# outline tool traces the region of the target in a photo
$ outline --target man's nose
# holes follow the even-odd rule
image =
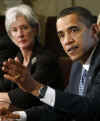
[[[68,33],[66,33],[64,39],[64,44],[68,44],[72,43],[73,39],[71,35]]]

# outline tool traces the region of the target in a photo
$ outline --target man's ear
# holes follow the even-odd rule
[[[99,35],[100,31],[99,28],[97,24],[93,24],[92,27],[92,33],[93,37],[97,42],[99,39],[99,37],[100,33]]]

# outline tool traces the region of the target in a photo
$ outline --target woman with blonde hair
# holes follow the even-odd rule
[[[44,49],[40,44],[40,25],[38,20],[33,10],[30,6],[23,4],[21,5],[15,6],[7,10],[5,16],[5,25],[8,35],[14,44],[19,48],[19,52],[17,56],[17,59],[21,61],[21,63],[29,69],[33,78],[37,80],[42,83],[50,85],[55,88],[58,88],[63,89],[64,87],[64,82],[57,60],[56,56],[54,55],[50,52]],[[0,93],[0,97],[4,98],[9,102],[19,108],[24,109],[29,108],[34,105],[39,105],[40,103],[40,101],[32,95],[22,91],[17,87],[15,86],[15,88],[13,90],[12,88],[6,92]],[[16,85],[15,84],[11,82],[10,81],[11,85]],[[18,75],[14,78],[19,78]]]

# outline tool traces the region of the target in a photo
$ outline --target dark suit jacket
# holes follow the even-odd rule
[[[99,116],[100,112],[100,43],[98,43],[98,45],[92,57],[89,70],[87,76],[85,91],[85,96],[79,96],[77,93],[77,88],[79,84],[77,81],[77,80],[72,79],[74,80],[68,86],[69,89],[66,89],[65,92],[62,92],[58,90],[56,90],[56,94],[55,105],[52,109],[52,107],[45,108],[43,106],[43,109],[42,109],[38,107],[38,108],[34,110],[33,108],[33,113],[32,118],[38,121],[67,121],[71,120],[82,121],[86,120],[87,121],[98,121],[100,120]],[[26,113],[29,115],[29,112]],[[78,70],[77,68],[76,72]],[[73,89],[70,88],[74,87],[73,88]],[[76,81],[76,85],[75,83]]]
[[[36,107],[38,106],[34,107],[34,106],[29,109],[26,110],[27,116],[27,121],[35,121],[33,120],[40,121],[54,121],[52,120],[57,121],[61,121],[62,119],[58,113],[60,112],[58,111],[54,111],[54,109],[52,109],[52,108],[45,104],[41,106]],[[69,81],[69,85],[65,90],[73,93],[73,94],[77,92],[77,84],[78,82],[79,84],[80,79],[81,71],[82,66],[81,66],[80,62],[76,61],[78,62],[74,62],[72,65],[70,77]],[[71,83],[73,82],[74,84],[72,85]],[[76,72],[77,67],[78,69]],[[77,80],[77,82],[76,81],[74,80]]]
[[[98,45],[92,57],[91,63],[90,64],[90,68],[88,72],[87,77],[85,89],[85,96],[81,96],[77,95],[77,93],[73,95],[73,92],[72,94],[70,90],[70,92],[62,93],[60,91],[56,91],[56,95],[55,108],[57,108],[59,110],[64,112],[65,113],[72,113],[72,117],[79,120],[79,119],[81,120],[85,118],[87,119],[85,120],[97,120],[94,118],[98,117],[100,110],[100,43],[98,43]],[[76,82],[78,86],[80,84]],[[70,85],[73,85],[74,81],[73,83]],[[65,101],[66,99],[66,103]]]

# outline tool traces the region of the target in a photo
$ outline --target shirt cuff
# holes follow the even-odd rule
[[[26,112],[22,111],[14,111],[13,114],[16,114],[20,115],[20,119],[22,120],[19,121],[26,121],[27,120],[27,116]]]
[[[54,107],[55,103],[55,90],[53,88],[49,87],[48,87],[44,97],[39,99],[41,100],[39,101],[41,101],[53,107]]]

